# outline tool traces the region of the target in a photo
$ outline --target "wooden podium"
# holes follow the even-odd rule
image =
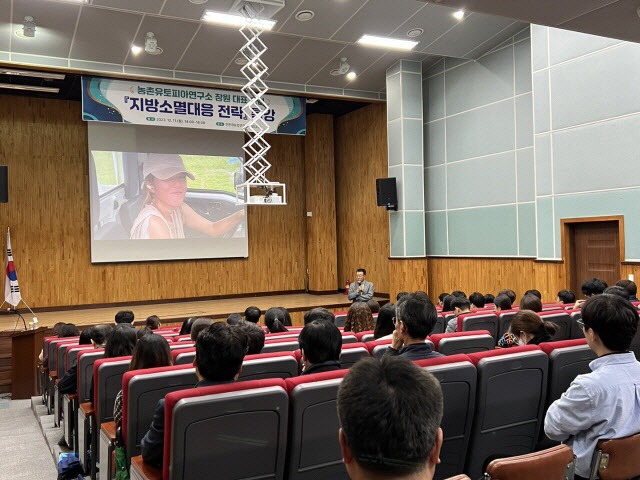
[[[2,332],[1,335],[9,337],[11,341],[11,399],[28,399],[37,394],[37,373],[36,369],[38,362],[38,357],[43,345],[44,332],[48,329],[45,327],[40,327],[37,329],[17,332]]]

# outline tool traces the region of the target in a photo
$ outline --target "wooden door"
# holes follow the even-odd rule
[[[571,287],[577,298],[583,298],[581,291],[581,285],[584,280],[595,277],[603,280],[610,286],[615,284],[620,278],[620,249],[619,226],[617,221],[602,221],[598,222],[571,223]]]

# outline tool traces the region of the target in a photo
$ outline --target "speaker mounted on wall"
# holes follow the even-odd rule
[[[376,179],[377,206],[385,206],[389,210],[397,211],[398,207],[397,197],[396,180],[395,176],[388,178],[380,178]]]
[[[0,165],[0,203],[8,203],[8,166],[4,165]]]

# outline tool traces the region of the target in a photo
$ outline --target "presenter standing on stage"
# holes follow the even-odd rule
[[[366,270],[362,268],[356,269],[356,282],[351,283],[348,294],[348,299],[354,302],[365,302],[373,298],[374,292],[374,284],[366,280]]]

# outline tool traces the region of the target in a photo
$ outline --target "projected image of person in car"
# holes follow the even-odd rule
[[[184,225],[212,236],[225,236],[234,232],[242,221],[244,216],[244,208],[218,221],[210,221],[199,214],[184,202],[187,192],[187,177],[195,181],[195,175],[187,170],[180,155],[174,154],[149,154],[143,165],[143,172],[144,182],[142,188],[146,196],[141,210],[134,222],[130,234],[130,239],[166,239],[185,238]]]

